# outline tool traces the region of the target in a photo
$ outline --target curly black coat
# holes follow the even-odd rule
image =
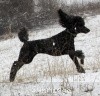
[[[43,39],[38,40],[28,41],[28,34],[26,28],[22,28],[19,33],[18,36],[20,40],[20,41],[24,43],[20,51],[20,52],[19,56],[18,61],[15,61],[12,66],[10,74],[10,81],[13,82],[15,78],[17,71],[25,64],[29,64],[37,54],[42,53],[48,54],[54,56],[58,56],[68,54],[70,57],[74,62],[78,71],[79,72],[80,72],[84,73],[85,71],[81,65],[80,67],[79,61],[78,63],[77,57],[80,58],[82,64],[83,63],[84,55],[81,50],[79,50],[75,51],[74,40],[75,36],[79,33],[88,33],[90,30],[89,29],[85,27],[85,23],[82,17],[78,16],[70,16],[65,13],[60,9],[59,8],[58,13],[60,19],[60,23],[63,27],[67,28],[65,30],[58,34],[49,38]]]

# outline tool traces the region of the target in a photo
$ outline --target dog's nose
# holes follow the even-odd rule
[[[86,26],[86,33],[90,32],[90,28],[89,30]]]
[[[87,29],[88,32],[90,32],[90,29]]]
[[[88,29],[88,32],[90,32],[90,29]]]

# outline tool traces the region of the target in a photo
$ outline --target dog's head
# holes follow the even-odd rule
[[[79,33],[88,33],[90,31],[85,25],[84,19],[83,18],[79,16],[75,16],[74,21],[75,26],[74,24],[75,28],[74,26],[76,32]]]
[[[58,11],[58,15],[60,19],[59,20],[60,24],[64,27],[69,30],[73,30],[69,32],[72,32],[76,34],[81,33],[88,33],[90,31],[86,26],[85,28],[85,23],[83,18],[79,16],[74,16],[68,15],[60,9]]]

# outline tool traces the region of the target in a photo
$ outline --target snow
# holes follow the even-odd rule
[[[93,17],[93,16],[85,18],[86,25],[91,31],[90,33],[86,34],[80,34],[75,38],[75,42],[76,50],[80,50],[80,49],[84,52],[85,56],[85,63],[84,67],[87,73],[83,74],[77,72],[75,66],[71,60],[67,55],[55,57],[54,56],[50,56],[46,54],[38,54],[31,63],[24,66],[18,71],[16,78],[14,82],[9,82],[9,77],[10,69],[14,61],[17,60],[20,49],[23,44],[19,41],[18,37],[10,39],[3,41],[0,42],[0,91],[0,96],[100,96],[100,90],[99,92],[100,86],[100,64],[99,66],[100,60],[100,41],[100,15],[98,15]],[[47,38],[52,36],[64,30],[59,24],[55,24],[44,29],[37,30],[33,32],[30,32],[30,40],[33,40]]]

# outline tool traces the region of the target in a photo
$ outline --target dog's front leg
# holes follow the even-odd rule
[[[83,64],[84,64],[84,60],[85,56],[83,52],[81,51],[83,50],[79,50],[73,51],[75,50],[69,50],[68,53],[69,54],[72,56],[78,57],[80,59],[80,63]]]
[[[81,51],[83,50],[76,50],[75,52],[75,56],[79,58],[80,58],[81,65],[82,64],[84,64],[84,60],[85,56],[83,52]]]
[[[12,66],[11,68],[10,75],[10,82],[13,82],[15,79],[17,71],[24,65],[24,63],[19,61],[15,61]]]
[[[83,73],[85,73],[85,71],[83,67],[81,66],[80,65],[78,61],[76,56],[71,54],[69,54],[70,58],[72,59],[76,66],[78,72]]]

